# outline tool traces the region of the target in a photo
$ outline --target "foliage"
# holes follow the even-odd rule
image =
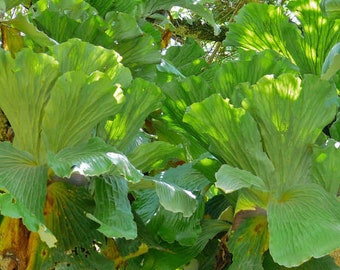
[[[150,0],[106,1],[62,0],[12,1],[0,0],[2,48],[0,52],[0,106],[1,110],[0,169],[0,204],[1,218],[0,235],[7,235],[0,244],[0,268],[9,269],[14,262],[21,269],[249,269],[338,269],[329,254],[340,247],[340,214],[339,195],[340,177],[337,167],[339,160],[338,80],[340,36],[337,5],[330,1],[292,1],[284,5],[253,3],[235,2],[235,8],[222,9],[220,1],[162,1]],[[215,37],[229,27],[223,44],[238,53],[236,60],[225,59],[219,64],[213,61],[201,36],[188,35],[175,44],[178,10],[175,6],[188,11],[192,18],[213,30]],[[181,18],[184,26],[190,24],[190,19]],[[7,259],[10,249],[15,260]],[[172,42],[165,34],[174,33]]]

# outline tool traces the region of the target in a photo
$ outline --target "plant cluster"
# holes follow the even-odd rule
[[[338,109],[340,27],[338,6],[332,1],[291,1],[282,5],[225,1],[147,0],[46,0],[26,1],[0,0],[2,48],[0,52],[0,107],[6,117],[1,122],[15,131],[13,142],[0,140],[0,269],[37,269],[229,269],[278,270],[291,268],[302,270],[338,269],[330,253],[340,248],[340,204],[338,195],[340,183],[340,129]],[[198,41],[188,36],[176,45],[171,45],[171,32],[176,33],[173,18],[179,7],[188,10],[217,36],[223,27],[228,27],[226,37],[220,45],[238,52],[235,60],[225,59],[222,63],[206,60],[206,53]]]

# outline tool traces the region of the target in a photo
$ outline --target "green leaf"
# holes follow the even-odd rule
[[[178,211],[174,212],[170,211],[162,207],[159,207],[154,217],[148,222],[147,227],[151,232],[156,233],[165,241],[169,243],[173,243],[176,241],[180,244],[186,246],[190,246],[194,244],[198,237],[201,232],[201,221],[203,217],[204,211],[204,205],[202,201],[202,198],[198,198],[195,202],[195,211],[188,216],[183,216],[185,215]],[[182,208],[186,206],[184,201],[182,200],[183,205]]]
[[[295,185],[269,202],[268,209],[268,218],[270,238],[270,251],[274,261],[287,267],[297,266],[301,264],[312,257],[317,258],[321,257],[340,247],[340,206],[338,200],[333,196],[328,193],[318,185],[314,184],[305,184],[303,185]]]
[[[69,12],[67,16],[63,13],[60,13],[56,10],[49,8],[38,12],[34,17],[34,21],[39,29],[45,33],[49,33],[50,37],[59,42],[64,42],[72,38],[78,38],[96,45],[100,45],[108,48],[112,48],[113,44],[112,39],[105,32],[110,26],[99,16],[92,14],[84,15],[85,20],[74,19],[70,17],[73,12]]]
[[[158,70],[176,74],[180,75],[183,74],[184,76],[197,75],[201,73],[203,68],[207,66],[207,64],[204,59],[205,52],[197,43],[193,38],[188,38],[183,46],[171,46],[167,50],[162,63],[158,66]],[[170,71],[167,67],[174,68],[177,70],[176,72]]]
[[[40,141],[41,123],[43,115],[43,111],[49,96],[53,84],[58,74],[58,63],[50,56],[43,54],[37,54],[27,49],[17,52],[16,59],[13,59],[9,53],[2,50],[0,52],[0,68],[3,72],[0,75],[0,83],[2,86],[0,89],[0,106],[8,118],[15,133],[14,145],[19,149],[32,153],[34,158],[40,162],[44,163],[44,151]]]
[[[46,143],[48,150],[55,153],[66,147],[70,147],[78,144],[82,142],[87,141],[93,128],[101,121],[105,120],[115,112],[116,108],[116,101],[113,96],[115,88],[112,84],[111,80],[102,73],[96,72],[89,76],[85,75],[82,71],[71,71],[64,74],[58,78],[51,92],[51,96],[45,109],[45,113],[42,126],[43,132],[43,137]],[[58,128],[57,133],[54,127]]]
[[[40,31],[28,20],[27,16],[24,16],[20,14],[17,14],[15,18],[7,22],[9,23],[14,27],[24,33],[27,37],[31,39],[39,45],[43,47],[52,46],[56,44],[57,42],[52,39],[45,34],[45,33]]]
[[[324,81],[313,75],[305,75],[302,81],[290,74],[283,74],[277,79],[267,76],[260,80],[257,84],[250,87],[244,86],[247,98],[243,105],[253,116],[260,127],[262,138],[266,151],[276,170],[275,178],[271,179],[273,186],[286,184],[288,186],[296,182],[302,183],[311,181],[307,173],[311,164],[311,150],[310,146],[316,141],[322,130],[334,117],[336,111],[337,97],[335,86],[327,81]]]
[[[252,212],[256,211],[245,211],[243,212],[238,212],[245,215],[244,218],[233,233],[229,242],[228,246],[230,251],[233,255],[233,264],[227,269],[234,270],[241,269],[258,270],[263,269],[262,264],[262,256],[268,248],[269,240],[268,228],[268,224],[266,216],[262,215],[252,216]]]
[[[107,144],[102,140],[98,138],[91,138],[87,144],[83,144],[75,147],[69,147],[62,150],[56,154],[52,153],[48,155],[49,164],[56,174],[61,177],[70,177],[73,171],[77,171],[84,175],[88,175],[92,176],[104,174],[110,172],[115,169],[118,174],[122,175],[127,179],[131,181],[138,181],[142,178],[143,174],[139,172],[136,168],[132,166],[128,160],[124,155],[117,153],[116,149],[110,145]]]
[[[266,191],[266,186],[262,179],[250,173],[250,172],[226,165],[222,165],[222,166],[216,174],[216,181],[215,185],[226,193],[230,193],[234,191],[238,190],[242,188],[254,188],[259,190]]]
[[[117,52],[79,40],[80,39],[71,39],[66,42],[51,48],[53,55],[60,63],[60,69],[62,73],[75,70],[78,71],[80,70],[90,76],[93,72],[98,71],[105,73],[113,82],[119,84],[126,88],[131,82],[131,75],[129,70],[120,63],[122,58]]]
[[[338,165],[340,160],[340,155],[339,142],[330,139],[324,146],[320,147],[314,147],[313,152],[313,156],[312,173],[313,181],[323,187],[325,190],[334,195],[337,195],[339,190],[340,184],[340,173],[338,169]]]
[[[160,203],[165,209],[174,213],[183,213],[183,217],[189,217],[193,214],[197,207],[196,196],[191,192],[185,189],[179,188],[172,184],[171,185],[167,183],[159,181],[156,181],[156,192],[159,198]]]
[[[46,224],[56,236],[58,240],[57,247],[64,250],[72,249],[75,247],[81,247],[86,248],[90,246],[94,240],[99,240],[102,238],[97,230],[98,226],[97,224],[86,217],[86,213],[92,213],[94,209],[94,202],[89,193],[85,189],[69,185],[63,182],[54,182],[48,186],[46,202],[45,215]]]
[[[274,262],[271,256],[270,256],[268,252],[264,257],[263,264],[264,269],[267,270],[289,270],[287,269],[294,270],[337,270],[340,268],[335,263],[333,258],[329,256],[325,256],[321,258],[315,259],[313,258],[308,261],[297,267],[288,268],[279,265]]]
[[[93,215],[87,215],[90,219],[102,225],[97,229],[107,237],[133,239],[137,237],[137,228],[135,222],[134,222],[130,204],[128,197],[128,188],[126,180],[119,177],[107,176],[95,178],[95,195],[96,209]]]
[[[119,12],[123,12],[129,14],[134,14],[136,10],[138,5],[141,1],[142,0],[127,0],[129,1],[123,0],[117,0],[113,2],[112,1],[100,0],[88,0],[87,2],[91,4],[92,6],[96,8],[100,15],[104,17],[105,13],[112,10]]]
[[[43,241],[47,243],[49,247],[54,246],[56,239],[46,227],[44,223],[43,211],[45,202],[47,178],[47,168],[43,165],[41,166],[37,165],[33,158],[29,153],[21,151],[15,148],[9,142],[0,142],[0,189],[6,193],[1,196],[0,204],[1,212],[15,218],[21,217],[23,218],[23,222],[29,230],[37,232]]]
[[[116,115],[115,119],[111,121],[107,121],[105,128],[107,134],[103,136],[111,143],[121,150],[125,150],[129,144],[135,137],[148,115],[155,110],[159,108],[161,104],[162,96],[160,89],[155,85],[142,79],[135,79],[132,83],[129,89],[126,90],[124,102],[120,108],[120,110]]]
[[[329,20],[323,17],[319,3],[315,1],[304,0],[291,2],[288,6],[291,12],[293,22],[291,22],[282,6],[265,5],[257,3],[253,3],[246,5],[238,14],[233,24],[230,24],[230,29],[227,35],[226,44],[237,46],[247,50],[252,50],[261,51],[267,49],[271,49],[285,56],[298,66],[302,74],[320,74],[322,66],[327,54],[328,50],[339,40],[340,34],[337,30],[339,26],[338,22]]]
[[[151,143],[142,144],[129,153],[127,156],[132,164],[137,168],[144,172],[149,172],[155,170],[160,170],[166,168],[169,161],[176,160],[185,160],[184,150],[183,149],[166,142],[160,141],[156,141]]]
[[[230,165],[242,169],[247,170],[253,174],[263,179],[268,188],[270,183],[268,182],[272,180],[273,167],[270,161],[262,149],[262,144],[256,121],[244,109],[240,108],[234,108],[228,101],[217,95],[213,95],[201,102],[193,104],[185,115],[183,121],[191,125],[197,132],[201,132],[206,140],[209,144],[209,151]]]
[[[322,79],[326,80],[330,80],[340,69],[340,43],[336,43],[338,44],[335,44],[328,54],[323,64],[322,69]]]
[[[202,224],[202,230],[196,241],[193,245],[189,247],[180,245],[176,243],[172,244],[162,244],[168,251],[150,250],[145,256],[145,260],[143,270],[172,270],[182,266],[187,263],[201,252],[210,240],[217,234],[221,232],[229,230],[229,225],[222,221],[212,220],[204,220]]]
[[[340,17],[340,2],[336,0],[322,0],[320,4],[322,11],[326,17],[330,18],[331,19],[339,19]]]
[[[223,64],[215,73],[214,79],[212,81],[213,87],[218,90],[223,97],[227,97],[231,99],[231,103],[236,106],[239,106],[244,97],[237,87],[238,84],[247,82],[252,85],[256,83],[262,76],[271,74],[276,77],[284,73],[297,73],[297,67],[292,64],[288,59],[281,56],[277,53],[271,50],[265,50],[256,54],[249,60],[230,61]]]
[[[186,164],[175,168],[172,168],[158,175],[154,182],[158,189],[157,193],[153,190],[138,191],[136,199],[134,203],[134,208],[141,218],[145,223],[152,224],[155,231],[159,231],[160,236],[171,242],[175,240],[186,242],[194,240],[199,229],[198,225],[203,214],[201,196],[197,196],[196,201],[192,196],[203,192],[210,183],[203,174],[192,167],[192,164]],[[167,210],[162,207],[163,204]],[[174,213],[170,211],[179,212]],[[178,196],[177,198],[173,196]],[[178,202],[174,200],[179,200]]]
[[[291,36],[289,37],[296,41],[299,35],[297,25],[288,22],[288,19],[284,13],[284,11],[281,6],[277,7],[270,5],[266,5],[255,3],[251,3],[244,6],[235,18],[235,23],[230,24],[225,43],[226,45],[239,46],[242,48],[249,50],[261,51],[269,49],[279,52],[288,58],[292,58],[286,46],[286,40],[283,35],[283,29]],[[255,17],[260,19],[254,20]]]
[[[134,17],[128,14],[120,12],[112,12],[108,14],[105,16],[106,20],[112,21],[114,24],[112,28],[112,36],[115,40],[120,42],[125,40],[134,39],[142,36],[143,32],[138,25],[137,22]]]
[[[152,36],[147,34],[140,36],[142,37],[125,40],[121,42],[118,42],[118,44],[114,44],[113,48],[123,57],[122,62],[124,65],[130,68],[133,74],[138,74],[139,71],[142,78],[144,70],[140,70],[141,68],[145,69],[148,65],[152,65],[152,68],[154,68],[154,65],[160,63],[161,59],[160,51],[156,45],[154,40]],[[138,77],[137,75],[133,77]]]

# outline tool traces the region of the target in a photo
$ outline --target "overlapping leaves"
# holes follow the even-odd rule
[[[313,74],[321,74],[321,69],[324,61],[329,51],[332,47],[339,39],[338,22],[329,20],[323,16],[318,1],[293,1],[288,5],[289,11],[285,11],[282,6],[278,6],[258,4],[250,4],[245,6],[236,17],[235,24],[231,24],[229,33],[227,35],[226,44],[238,46],[247,50],[254,50],[259,51],[271,49],[285,56],[298,66],[302,74],[312,73]]]
[[[252,86],[243,83],[239,89],[245,99],[242,103],[244,108],[235,108],[226,100],[217,95],[213,95],[199,103],[193,104],[185,115],[183,120],[197,130],[204,130],[203,134],[209,142],[209,150],[218,156],[222,156],[227,165],[223,165],[216,175],[217,181],[216,185],[226,192],[247,188],[252,190],[265,191],[272,195],[264,206],[261,200],[261,207],[268,208],[268,218],[270,238],[269,248],[275,261],[289,267],[298,265],[312,257],[318,258],[327,254],[339,246],[339,242],[326,240],[340,235],[338,228],[340,220],[338,215],[340,208],[334,197],[322,188],[326,188],[334,194],[338,182],[331,169],[324,177],[320,177],[320,171],[333,167],[328,155],[335,156],[337,150],[329,147],[318,149],[316,155],[315,170],[316,176],[313,181],[310,168],[313,160],[310,146],[315,143],[324,126],[333,118],[336,112],[337,97],[334,85],[311,75],[305,76],[302,81],[290,74],[285,74],[275,79],[271,77],[264,77],[256,84]],[[313,248],[313,252],[301,243],[319,242],[318,248]],[[282,244],[283,239],[290,239],[291,246],[286,248]],[[312,202],[314,212],[306,203],[309,196],[313,197]],[[301,233],[309,230],[306,226],[313,226],[313,234]],[[285,225],[280,225],[280,219],[287,221]],[[319,182],[320,186],[311,183],[314,181]],[[321,213],[321,208],[330,209]],[[300,209],[299,214],[293,209]],[[239,205],[237,211],[243,210]],[[302,189],[304,183],[307,190]],[[319,201],[322,196],[323,205]],[[313,225],[311,220],[317,220]],[[307,213],[309,218],[303,217]]]

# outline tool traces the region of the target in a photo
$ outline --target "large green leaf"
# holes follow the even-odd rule
[[[320,186],[315,184],[306,184],[302,185],[296,185],[287,190],[283,193],[273,197],[268,206],[268,218],[270,238],[270,252],[275,262],[288,267],[296,266],[301,264],[312,257],[317,258],[321,257],[340,247],[340,205],[335,196],[328,193]]]
[[[51,96],[45,109],[45,113],[42,126],[43,134],[48,150],[56,153],[66,147],[70,147],[82,142],[87,141],[93,128],[101,121],[114,114],[116,107],[116,101],[113,96],[115,89],[111,80],[102,73],[96,72],[89,76],[85,75],[82,71],[71,71],[64,74],[58,78],[51,92]],[[55,130],[56,126],[58,130]]]
[[[82,41],[78,39],[71,39],[64,43],[52,47],[53,56],[60,62],[60,69],[62,73],[75,70],[78,71],[80,70],[89,75],[96,71],[100,71],[106,74],[115,83],[119,84],[123,87],[127,87],[131,81],[131,75],[128,69],[124,67],[120,62],[122,58],[114,51]]]
[[[201,102],[193,104],[185,115],[183,120],[194,128],[197,132],[201,132],[205,138],[209,143],[209,150],[215,155],[222,158],[225,162],[234,167],[246,170],[262,178],[268,189],[273,171],[273,167],[270,161],[262,149],[262,144],[260,134],[257,127],[257,124],[251,116],[243,108],[234,108],[229,102],[218,95],[213,95]]]
[[[2,50],[0,52],[0,68],[2,71],[0,75],[0,83],[2,87],[0,89],[0,108],[4,111],[14,130],[15,134],[14,145],[20,149],[31,153],[39,161],[43,161],[45,157],[39,157],[43,149],[40,141],[41,131],[41,123],[43,115],[43,110],[49,96],[53,84],[58,74],[58,63],[51,57],[44,54],[36,54],[26,49],[21,51],[16,56],[14,60],[9,53]]]
[[[87,190],[74,186],[69,185],[63,182],[54,182],[48,186],[46,199],[45,216],[46,224],[56,236],[58,241],[57,244],[57,248],[64,250],[72,249],[76,247],[89,248],[94,240],[100,241],[102,238],[99,232],[97,231],[98,225],[86,217],[86,213],[93,213],[94,209],[94,202]]]
[[[322,147],[314,147],[313,152],[313,156],[312,173],[313,181],[323,187],[327,191],[331,194],[336,195],[338,194],[340,186],[340,172],[338,167],[340,160],[340,155],[339,142],[332,140],[328,140],[326,144]]]
[[[226,62],[216,72],[212,82],[215,89],[217,89],[222,96],[230,98],[232,105],[239,106],[243,98],[242,94],[237,87],[238,84],[247,82],[250,84],[255,84],[259,79],[265,75],[271,75],[278,76],[284,73],[293,73],[297,72],[297,67],[292,64],[288,59],[281,56],[275,52],[270,50],[266,50],[254,55],[250,60],[242,60]]]
[[[283,185],[283,183],[289,185],[297,181],[301,183],[311,181],[307,173],[311,164],[311,150],[310,145],[314,143],[322,131],[323,127],[333,120],[336,111],[337,97],[335,86],[329,82],[321,80],[317,77],[313,75],[305,75],[302,81],[290,74],[283,74],[277,79],[267,76],[260,80],[257,84],[250,87],[245,87],[247,99],[243,104],[251,113],[259,125],[264,145],[267,153],[274,165],[276,172],[276,176],[272,180],[273,182],[277,181],[277,185]]]
[[[269,243],[269,239],[267,217],[264,215],[258,215],[252,216],[252,212],[256,211],[245,211],[243,219],[231,236],[228,247],[233,255],[233,264],[227,269],[234,270],[241,270],[245,269],[254,270],[259,270],[263,269],[262,264],[262,256],[268,248]]]
[[[128,160],[125,156],[117,152],[115,148],[107,144],[102,140],[98,138],[91,138],[87,144],[83,144],[75,147],[69,147],[62,150],[56,154],[50,152],[48,156],[50,166],[59,177],[70,177],[73,171],[78,171],[82,174],[92,176],[99,175],[111,172],[115,169],[118,174],[123,176],[127,179],[133,181],[137,181],[142,178],[143,174],[136,169]]]
[[[0,145],[0,190],[6,193],[1,195],[0,206],[2,214],[17,218],[22,216],[23,222],[29,230],[38,232],[42,240],[46,242],[49,246],[53,246],[56,240],[44,224],[43,212],[46,194],[47,174],[47,170],[46,166],[37,164],[29,153],[18,150],[9,143],[4,141]],[[6,195],[8,193],[12,196]]]
[[[155,85],[142,79],[135,79],[132,83],[129,89],[126,90],[124,102],[120,108],[120,110],[116,115],[115,119],[111,121],[107,121],[105,128],[106,130],[106,140],[114,145],[121,150],[126,150],[129,144],[135,137],[148,115],[152,112],[160,107],[161,103],[162,95],[159,88]]]
[[[95,179],[95,195],[96,209],[93,215],[88,215],[89,218],[97,222],[101,225],[97,230],[101,232],[107,237],[133,239],[137,237],[137,228],[135,222],[134,222],[130,204],[128,197],[128,186],[126,180],[121,177],[103,176]]]
[[[288,6],[291,11],[292,22],[288,17],[282,6],[277,6],[254,3],[245,6],[240,12],[236,18],[235,22],[229,26],[230,30],[227,35],[227,44],[238,46],[248,50],[254,50],[261,51],[267,49],[272,49],[282,54],[292,60],[300,69],[301,73],[305,74],[309,73],[320,74],[323,63],[330,48],[339,40],[340,34],[337,30],[339,26],[338,22],[329,20],[323,17],[318,1],[303,0],[305,1],[293,1]]]

